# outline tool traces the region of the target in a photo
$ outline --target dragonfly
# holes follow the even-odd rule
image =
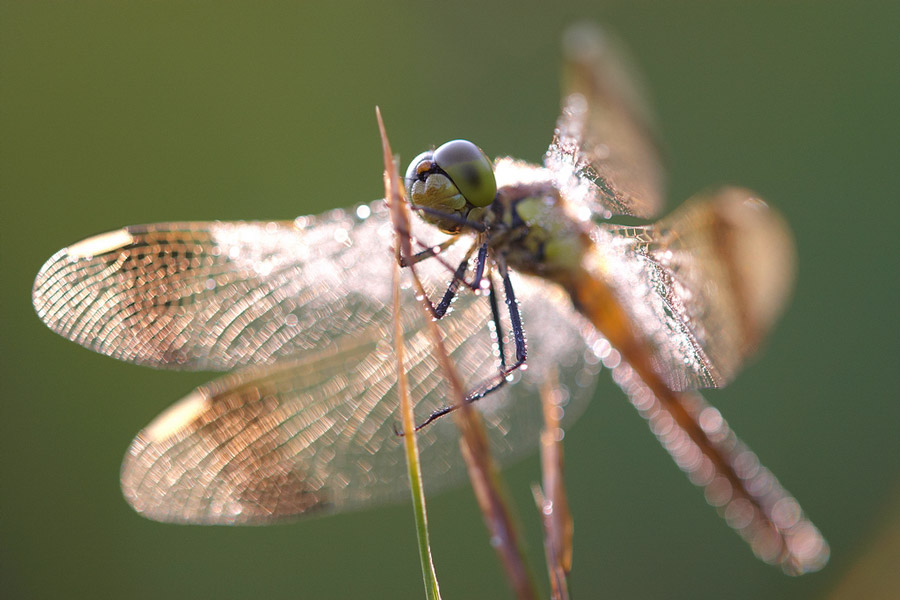
[[[456,140],[416,157],[405,176],[411,207],[419,217],[408,231],[395,231],[384,200],[286,221],[230,222],[173,222],[127,227],[90,237],[57,252],[42,266],[33,286],[36,313],[53,331],[94,351],[128,362],[162,369],[234,371],[190,392],[140,431],[127,450],[120,475],[124,496],[138,513],[156,521],[204,524],[265,524],[365,507],[408,498],[403,454],[396,430],[397,385],[391,338],[391,271],[396,260],[417,271],[426,295],[404,286],[400,313],[411,393],[423,426],[417,432],[427,492],[431,493],[466,480],[455,428],[448,418],[447,387],[422,316],[424,304],[439,323],[449,352],[487,424],[493,454],[503,464],[534,450],[541,425],[540,386],[551,376],[557,377],[567,426],[585,409],[600,371],[606,367],[676,463],[759,558],[793,575],[818,570],[828,561],[828,544],[794,499],[696,390],[726,386],[759,347],[790,295],[794,245],[782,218],[752,191],[731,187],[699,195],[654,224],[617,226],[609,219],[622,215],[647,221],[658,216],[663,206],[663,168],[650,117],[637,83],[604,32],[581,26],[565,34],[563,107],[542,166],[504,157],[492,161],[473,143]],[[393,234],[408,236],[417,254],[399,257],[390,248]]]

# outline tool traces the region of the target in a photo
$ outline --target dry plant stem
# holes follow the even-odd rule
[[[460,445],[473,488],[491,537],[491,543],[497,551],[507,576],[518,598],[528,600],[537,598],[533,583],[525,564],[513,523],[498,484],[496,472],[489,451],[488,441],[477,412],[465,402],[465,389],[444,345],[440,330],[436,323],[423,312],[433,344],[436,357],[451,387],[453,400],[461,407],[453,413],[461,433]],[[410,225],[406,202],[403,198],[404,188],[399,185],[399,175],[390,157],[390,150],[379,112],[379,124],[381,128],[385,153],[385,166],[391,170],[390,177],[395,183],[392,188],[398,192],[390,198],[391,214],[395,232],[410,232]],[[401,257],[413,256],[409,235],[397,235]],[[418,295],[425,297],[425,291],[416,273],[414,264],[409,260],[409,268]],[[411,437],[404,423],[405,437]]]
[[[424,488],[416,436],[412,405],[409,399],[403,339],[403,331],[400,316],[400,264],[395,260],[392,275],[393,300],[392,317],[394,329],[394,347],[397,364],[398,388],[401,407],[401,417],[404,433],[404,442],[416,524],[420,559],[427,600],[437,600],[441,598],[431,553],[425,504]],[[385,198],[393,205],[401,205],[402,198],[396,175],[396,169],[379,110],[376,106],[376,114],[382,139],[385,165]],[[395,251],[400,252],[400,236],[395,236]]]
[[[556,600],[568,600],[567,576],[571,570],[572,556],[573,521],[569,508],[564,486],[562,436],[559,420],[560,408],[558,404],[558,386],[555,377],[551,377],[543,386],[541,396],[545,423],[545,427],[541,434],[541,457],[543,480],[543,492],[537,485],[533,486],[533,492],[543,521],[545,551],[551,588],[551,597]]]
[[[487,438],[477,411],[465,401],[465,389],[444,345],[440,330],[434,320],[426,318],[437,358],[446,377],[450,384],[454,400],[461,408],[453,413],[461,433],[460,444],[475,495],[490,533],[492,543],[499,555],[511,585],[520,599],[532,599],[537,597],[520,549],[517,533],[497,480],[496,470],[491,457]],[[424,296],[425,291],[417,277],[413,265],[411,269],[417,293]]]
[[[463,405],[467,409],[454,412],[456,422],[461,432],[460,446],[478,503],[491,536],[491,541],[501,560],[508,578],[518,598],[525,600],[537,598],[532,579],[524,561],[514,524],[496,479],[496,471],[489,453],[488,442],[478,413],[470,407]],[[465,397],[461,394],[458,401]]]
[[[544,547],[549,579],[551,588],[550,600],[569,600],[567,576],[568,574],[559,561],[559,554],[558,549],[554,547],[550,532],[550,517],[542,512],[541,517],[544,530]],[[552,502],[544,496],[540,485],[532,483],[532,493],[539,511],[543,511]]]

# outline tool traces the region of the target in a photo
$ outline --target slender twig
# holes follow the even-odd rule
[[[419,458],[412,405],[409,399],[407,378],[405,366],[403,330],[400,315],[400,266],[398,261],[394,261],[392,288],[393,296],[392,318],[394,329],[394,347],[397,364],[397,378],[401,409],[401,418],[404,434],[404,444],[413,503],[420,559],[427,600],[437,600],[441,598],[430,546],[422,473]],[[385,167],[384,179],[386,200],[394,206],[402,203],[402,186],[398,186],[397,170],[381,118],[380,110],[376,107],[376,114],[382,139]],[[400,236],[395,236],[395,251],[400,252]]]
[[[569,600],[567,577],[571,570],[572,554],[573,522],[564,486],[563,465],[562,431],[559,421],[561,410],[559,403],[558,387],[555,373],[551,373],[541,390],[541,397],[545,424],[540,441],[543,482],[543,490],[535,484],[532,489],[543,522],[545,551],[551,587],[551,597],[555,600]]]
[[[454,411],[455,421],[461,433],[460,444],[474,492],[490,535],[492,545],[498,553],[508,579],[518,598],[530,600],[537,596],[519,544],[519,537],[500,489],[497,473],[490,455],[488,441],[478,414],[465,400],[466,394],[462,381],[446,349],[440,329],[432,318],[425,318],[435,355],[450,386],[453,400],[461,409]],[[417,294],[425,299],[427,294],[416,272],[410,236],[402,233],[411,231],[407,203],[401,199],[404,191],[399,184],[400,179],[394,166],[391,175],[398,183],[394,186],[400,197],[392,196],[389,201],[394,229],[397,234],[401,257],[405,257]],[[389,162],[388,157],[390,152],[384,127],[379,114],[379,122],[386,151],[386,169]]]

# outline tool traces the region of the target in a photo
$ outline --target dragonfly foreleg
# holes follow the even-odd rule
[[[424,298],[426,307],[435,319],[441,319],[446,315],[453,300],[457,294],[461,283],[475,291],[481,290],[480,283],[483,277],[487,255],[487,242],[480,244],[475,266],[475,277],[471,283],[465,279],[465,274],[468,269],[469,262],[474,246],[468,251],[455,270],[440,302],[435,306],[427,296]]]
[[[461,238],[458,234],[449,238],[440,244],[435,246],[427,246],[418,239],[415,240],[418,245],[426,248],[410,257],[402,256],[399,247],[397,250],[397,259],[401,267],[405,268],[418,263],[426,259],[432,258],[449,248]],[[408,231],[403,233],[412,238]]]
[[[478,292],[484,269],[486,254],[486,247],[479,251],[479,261],[476,265],[476,276],[472,282],[466,280],[464,276],[466,270],[463,266],[471,256],[474,246],[468,250],[464,261],[454,269],[441,255],[446,250],[456,243],[460,238],[460,234],[454,235],[438,245],[429,246],[413,236],[408,230],[398,230],[398,234],[407,237],[423,250],[409,257],[402,255],[399,247],[396,252],[396,258],[401,267],[410,268],[427,259],[434,259],[453,274],[453,278],[464,284],[473,291]]]
[[[527,355],[527,348],[523,326],[514,291],[505,262],[502,257],[498,255],[496,262],[503,281],[505,300],[508,310],[515,347],[515,359],[512,364],[506,365],[505,349],[503,339],[503,331],[493,281],[490,277],[489,297],[499,356],[499,372],[497,376],[483,383],[465,397],[464,404],[470,404],[477,401],[500,388],[508,381],[507,377],[525,363]],[[415,431],[419,431],[437,419],[458,409],[461,405],[455,404],[436,409],[425,421],[416,426]]]
[[[464,229],[468,229],[483,232],[487,230],[487,226],[483,223],[476,221],[469,220],[462,216],[446,212],[435,208],[418,205],[411,205],[411,209],[421,215],[422,213],[432,215],[438,217],[443,220],[451,221],[460,225]]]

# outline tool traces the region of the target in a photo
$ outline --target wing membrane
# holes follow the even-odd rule
[[[238,222],[170,223],[129,227],[95,237],[58,252],[41,269],[34,284],[33,301],[39,316],[56,332],[88,348],[119,359],[150,366],[185,369],[227,370],[242,365],[267,363],[328,344],[333,339],[356,333],[371,321],[385,322],[388,315],[390,226],[380,202],[371,205],[372,217],[364,220],[344,211],[333,211],[317,217],[302,217],[288,222]]]
[[[386,323],[334,341],[327,349],[265,367],[253,367],[199,388],[161,415],[135,438],[123,462],[122,485],[127,500],[143,515],[156,520],[214,524],[262,524],[305,515],[338,511],[408,498],[401,442],[393,433],[396,404],[394,360]],[[570,396],[565,421],[574,419],[586,402],[598,369],[597,360],[586,344],[585,331],[560,292],[537,282],[519,281],[534,359],[515,388],[504,387],[478,403],[492,437],[492,449],[502,462],[530,451],[537,442],[540,423],[539,387],[550,368],[561,368],[563,390]],[[441,321],[450,354],[470,380],[492,373],[492,339],[486,326],[486,303],[474,297],[458,301],[455,313]],[[416,413],[422,418],[446,402],[445,386],[416,302],[404,306],[410,321],[406,327],[411,394],[417,401]],[[458,451],[458,434],[451,419],[441,419],[418,434],[424,473],[429,492],[460,482],[466,475]]]
[[[710,196],[695,198],[667,218],[651,226],[637,227],[602,226],[595,228],[596,259],[609,283],[618,291],[623,305],[654,347],[657,370],[666,377],[668,385],[675,390],[723,386],[730,381],[759,344],[783,308],[793,281],[793,244],[789,233],[779,216],[750,191],[729,187]]]
[[[650,113],[636,82],[609,36],[592,26],[579,26],[568,31],[565,39],[566,77],[562,113],[558,120],[553,140],[545,157],[545,165],[557,175],[559,188],[567,192],[567,199],[577,210],[604,218],[614,215],[629,215],[644,218],[656,216],[663,204],[663,172],[658,148],[653,138]]]
[[[54,255],[41,270],[33,287],[36,312],[54,331],[95,351],[143,365],[189,369],[225,369],[245,365],[254,366],[199,388],[165,412],[136,437],[123,463],[122,484],[126,496],[139,512],[157,520],[210,523],[263,523],[309,513],[333,511],[406,497],[401,451],[393,432],[394,368],[390,339],[391,223],[381,201],[370,204],[367,219],[344,211],[274,223],[172,223],[125,228],[85,240]],[[593,335],[560,291],[542,282],[517,278],[516,286],[529,336],[529,369],[513,395],[505,387],[480,402],[499,456],[509,459],[533,448],[541,421],[538,387],[550,368],[560,368],[563,388],[570,395],[569,421],[583,408],[599,367],[589,345]],[[452,356],[471,389],[496,375],[497,358],[487,298],[463,291],[440,324]],[[403,291],[403,328],[410,361],[411,392],[421,419],[447,402],[444,383],[423,328],[421,305],[409,288]],[[457,433],[447,418],[426,429],[419,437],[430,488],[453,484],[465,476],[458,458]],[[461,243],[416,267],[429,292],[442,291],[467,247]],[[419,222],[412,233],[427,247],[446,236]]]

